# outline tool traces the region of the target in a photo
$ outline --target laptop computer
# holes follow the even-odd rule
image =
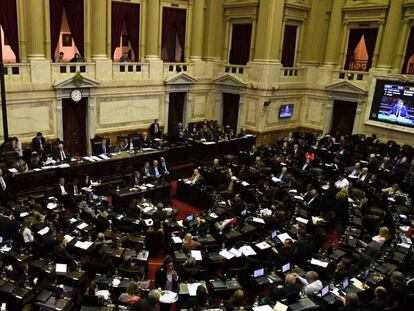
[[[318,295],[322,300],[328,304],[332,304],[336,302],[336,296],[330,292],[329,284],[327,285],[321,289]]]
[[[66,275],[67,269],[67,264],[57,263],[56,262],[56,266],[55,271],[57,275]]]
[[[265,269],[263,268],[259,268],[261,269],[254,270],[253,275],[253,277],[257,284],[260,285],[267,283],[269,283],[269,281],[267,277],[265,275]]]
[[[283,274],[285,275],[289,273],[296,273],[298,275],[303,277],[306,273],[306,272],[299,267],[295,266],[291,267],[293,266],[289,263],[285,263],[287,264],[282,265],[282,269],[281,269]]]
[[[348,277],[346,277],[341,281],[342,291],[345,293],[355,293],[361,290],[358,289],[358,288],[351,284],[350,283]]]

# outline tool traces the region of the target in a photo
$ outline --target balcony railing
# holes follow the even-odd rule
[[[167,78],[181,72],[187,73],[189,75],[193,75],[193,64],[189,63],[164,63],[164,78]]]
[[[280,70],[280,78],[281,80],[298,81],[302,80],[302,79],[304,75],[304,68],[300,67],[282,67]]]
[[[146,79],[148,76],[149,68],[149,64],[145,63],[132,62],[128,63],[123,62],[119,63],[114,62],[112,66],[113,78],[113,80],[119,80],[142,79]]]
[[[333,71],[332,79],[335,80],[342,80],[357,81],[368,82],[369,73],[364,71],[354,71],[344,70],[340,70],[338,71]]]
[[[226,64],[228,65],[223,65],[223,71],[226,73],[231,73],[233,74],[247,76],[249,72],[249,67],[245,65],[234,65]]]
[[[58,80],[63,79],[66,77],[73,76],[73,74],[80,73],[84,75],[88,76],[91,78],[95,78],[95,63],[52,63],[51,66],[51,73],[52,81],[54,80]]]
[[[4,69],[5,79],[8,81],[18,83],[30,83],[31,79],[30,74],[30,64],[28,63],[15,63],[13,64],[4,64]]]

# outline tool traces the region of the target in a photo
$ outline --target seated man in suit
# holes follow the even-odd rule
[[[193,174],[190,179],[191,183],[191,184],[196,185],[200,185],[204,184],[204,180],[203,176],[200,173],[198,169],[196,169],[198,168],[194,169]]]
[[[281,180],[284,181],[285,181],[287,177],[287,173],[288,169],[285,165],[284,167],[282,167],[281,171],[276,177]]]
[[[106,138],[102,138],[101,145],[100,143],[97,147],[96,145],[96,155],[107,154],[111,152],[111,150],[110,146],[107,142]]]
[[[132,187],[137,186],[141,184],[141,176],[139,171],[135,170],[133,173],[133,175],[126,179],[126,184],[129,186],[127,187]]]
[[[63,143],[59,143],[58,146],[58,147],[55,152],[54,157],[53,157],[56,161],[61,162],[61,163],[70,161],[71,158],[68,152],[64,150],[64,146]]]
[[[309,191],[310,197],[308,201],[304,201],[304,205],[306,206],[309,213],[314,216],[318,216],[320,214],[321,204],[321,199],[317,190],[315,189],[313,189]]]
[[[309,158],[307,158],[305,162],[301,167],[300,165],[300,171],[303,172],[309,172],[309,171],[311,167],[311,161],[313,161]]]
[[[161,172],[161,173],[164,177],[169,175],[170,174],[168,166],[164,157],[160,157],[160,166],[159,164]]]
[[[160,291],[156,289],[154,289],[149,292],[147,297],[142,299],[131,307],[131,311],[158,311],[158,309],[157,305],[159,301],[160,295]]]
[[[141,143],[141,147],[144,148],[151,148],[152,146],[152,141],[148,135],[147,132],[143,132],[142,134]]]
[[[161,178],[162,174],[160,173],[162,172],[157,160],[154,160],[153,163],[153,167],[151,169],[151,175],[152,175],[157,179]]]
[[[152,177],[150,165],[148,161],[147,160],[144,164],[144,166],[141,170],[140,173],[144,181],[145,180],[149,178]]]
[[[58,239],[58,243],[53,250],[53,258],[54,256],[56,262],[63,263],[65,263],[72,266],[76,264],[76,262],[73,256],[69,254],[70,253],[66,250],[67,242],[64,238]]]
[[[301,286],[300,285],[296,283],[296,279],[294,275],[292,274],[287,274],[285,278],[285,281],[284,286],[279,286],[271,290],[270,295],[273,301],[279,301],[283,299],[287,299],[287,304],[292,304],[296,302],[300,297]]]
[[[389,112],[389,114],[393,115],[397,117],[409,118],[409,117],[406,106],[404,105],[404,101],[401,99],[397,99],[397,100],[396,104],[394,104]]]

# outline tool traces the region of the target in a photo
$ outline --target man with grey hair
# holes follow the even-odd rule
[[[294,274],[292,274],[288,273],[285,278],[285,282],[284,286],[279,285],[278,287],[272,289],[270,293],[270,297],[275,301],[279,300],[286,299],[288,304],[291,304],[296,302],[300,297],[301,286],[300,285],[296,283],[296,278]]]
[[[321,290],[323,286],[322,282],[318,279],[319,277],[318,273],[314,271],[308,271],[305,276],[305,278],[303,278],[296,274],[294,274],[297,279],[304,285],[304,291],[307,296],[309,296],[315,294]]]
[[[157,305],[159,301],[160,297],[160,291],[155,289],[154,289],[149,292],[147,297],[141,300],[132,306],[131,311],[158,311]]]

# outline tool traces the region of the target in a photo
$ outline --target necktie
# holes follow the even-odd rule
[[[395,116],[400,117],[401,111],[401,109],[398,109],[397,111],[397,115]]]
[[[2,188],[3,192],[6,188],[6,184],[3,178],[4,177],[0,177],[0,184]]]
[[[166,165],[167,164],[163,163],[163,167],[165,172],[168,173],[168,171],[166,167]]]
[[[61,150],[61,160],[65,160],[66,158],[65,154],[63,150]]]
[[[155,169],[155,176],[158,177],[159,176],[159,172],[157,167],[155,167],[154,171]]]

